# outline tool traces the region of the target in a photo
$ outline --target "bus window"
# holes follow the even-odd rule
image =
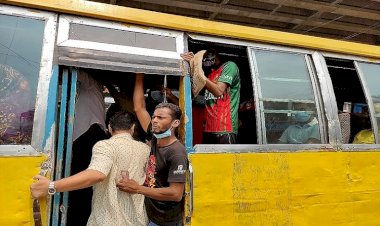
[[[292,144],[321,143],[321,139],[318,112],[316,106],[316,93],[313,89],[310,70],[307,65],[307,56],[304,54],[280,52],[260,50],[254,50],[254,56],[256,68],[256,77],[259,89],[260,113],[263,120],[262,125],[263,143],[273,144],[277,143]]]
[[[338,110],[342,134],[342,143],[353,143],[355,137],[360,131],[369,129],[370,130],[372,129],[369,117],[368,106],[359,77],[354,65],[353,61],[330,58],[326,58],[326,62],[333,86]]]
[[[42,50],[42,43],[44,32],[45,22],[42,20],[38,20],[24,17],[4,15],[0,15],[0,21],[2,25],[0,28],[0,60],[0,144],[31,144],[33,122],[38,80]]]
[[[221,56],[224,62],[232,61],[236,64],[239,70],[240,80],[240,99],[238,107],[238,126],[237,144],[257,144],[256,127],[256,120],[254,98],[254,94],[246,47],[240,46],[223,44],[212,42],[195,40],[190,38],[188,43],[189,51],[196,53],[201,50],[206,50],[215,49]],[[202,140],[202,132],[204,131],[205,123],[205,100],[203,96],[206,92],[203,89],[197,97],[193,97],[192,105],[193,113],[193,145],[204,143]],[[205,70],[205,74],[207,75],[209,71]]]
[[[380,120],[380,87],[379,89],[380,79],[379,75],[380,69],[380,65],[378,64],[364,63],[358,63],[358,67],[360,72],[368,90],[367,99],[370,99],[372,103],[370,104],[373,108],[371,112],[375,121],[374,123],[373,130],[376,132],[371,131],[372,133],[370,137],[375,138],[375,134],[379,134]],[[379,143],[379,137],[378,135],[376,144],[377,143]],[[375,143],[375,140],[374,138],[371,143]]]

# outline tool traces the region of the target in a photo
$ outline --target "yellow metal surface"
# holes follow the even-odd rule
[[[34,226],[33,213],[33,200],[31,199],[29,187],[33,181],[32,178],[34,175],[39,174],[41,164],[46,158],[42,156],[36,157],[0,157],[0,184],[1,182],[0,191],[0,225],[9,226]],[[41,200],[41,212],[43,225],[46,225],[47,219],[47,200]]]
[[[380,225],[380,152],[299,152],[295,153],[282,153],[200,154],[191,154],[190,158],[194,171],[194,211],[191,223],[192,226],[216,225],[237,226],[257,225],[268,226],[272,225],[319,226],[337,225],[342,226],[371,226]]]
[[[186,118],[185,99],[184,90],[185,92],[185,86],[184,82],[183,77],[181,77],[179,83],[179,105],[182,111],[182,115],[181,122],[180,126],[178,130],[178,134],[181,142],[184,143],[185,138],[185,134]]]
[[[380,46],[375,46],[335,40],[310,36],[289,33],[262,29],[205,20],[143,10],[81,0],[0,0],[0,3],[22,6],[52,11],[72,14],[102,19],[134,24],[148,26],[205,34],[241,39],[244,40],[298,47],[347,54],[357,55],[366,57],[380,59]]]

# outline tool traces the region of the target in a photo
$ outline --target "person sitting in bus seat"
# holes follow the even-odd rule
[[[279,139],[279,143],[284,144],[303,144],[320,143],[320,135],[318,122],[316,118],[311,116],[311,114],[307,111],[298,111],[294,116],[296,124],[290,126],[284,131]]]
[[[240,91],[241,85],[240,81],[239,70],[237,66],[234,62],[230,61],[225,62],[219,53],[214,49],[210,49],[204,53],[202,61],[202,68],[208,74],[205,83],[205,98],[206,102],[205,107],[205,125],[203,133],[203,144],[234,144],[237,142],[238,124],[238,113],[240,98]],[[189,62],[194,58],[194,54],[191,52],[187,52],[180,55],[183,59]]]
[[[352,143],[355,144],[375,144],[375,140],[373,131],[371,130],[373,129],[366,129],[362,130],[356,134]]]
[[[131,194],[119,191],[115,185],[116,181],[123,177],[127,177],[137,181],[135,182],[142,185],[145,180],[145,169],[149,155],[150,150],[149,146],[132,138],[136,120],[132,113],[126,112],[117,112],[110,120],[108,128],[112,136],[111,138],[97,142],[93,148],[93,153],[90,164],[87,169],[72,176],[55,181],[50,181],[48,178],[38,175],[32,178],[36,180],[30,187],[32,197],[36,199],[59,192],[65,192],[89,187],[93,186],[92,210],[86,226],[103,226],[107,225],[124,226],[147,226],[148,220],[144,207],[144,196],[139,194]]]
[[[360,117],[357,116],[358,119],[359,117],[359,122],[357,123],[360,128],[357,129],[361,129],[355,136],[352,143],[355,144],[375,144],[375,140],[374,135],[371,124],[368,111],[365,114]]]

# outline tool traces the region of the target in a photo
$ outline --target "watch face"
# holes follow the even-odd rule
[[[48,194],[52,195],[56,193],[56,189],[54,188],[49,188],[48,190]]]

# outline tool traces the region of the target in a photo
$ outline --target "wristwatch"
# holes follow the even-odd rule
[[[50,195],[54,195],[56,193],[55,184],[54,186],[54,181],[52,181],[49,183],[48,190],[48,194]]]

